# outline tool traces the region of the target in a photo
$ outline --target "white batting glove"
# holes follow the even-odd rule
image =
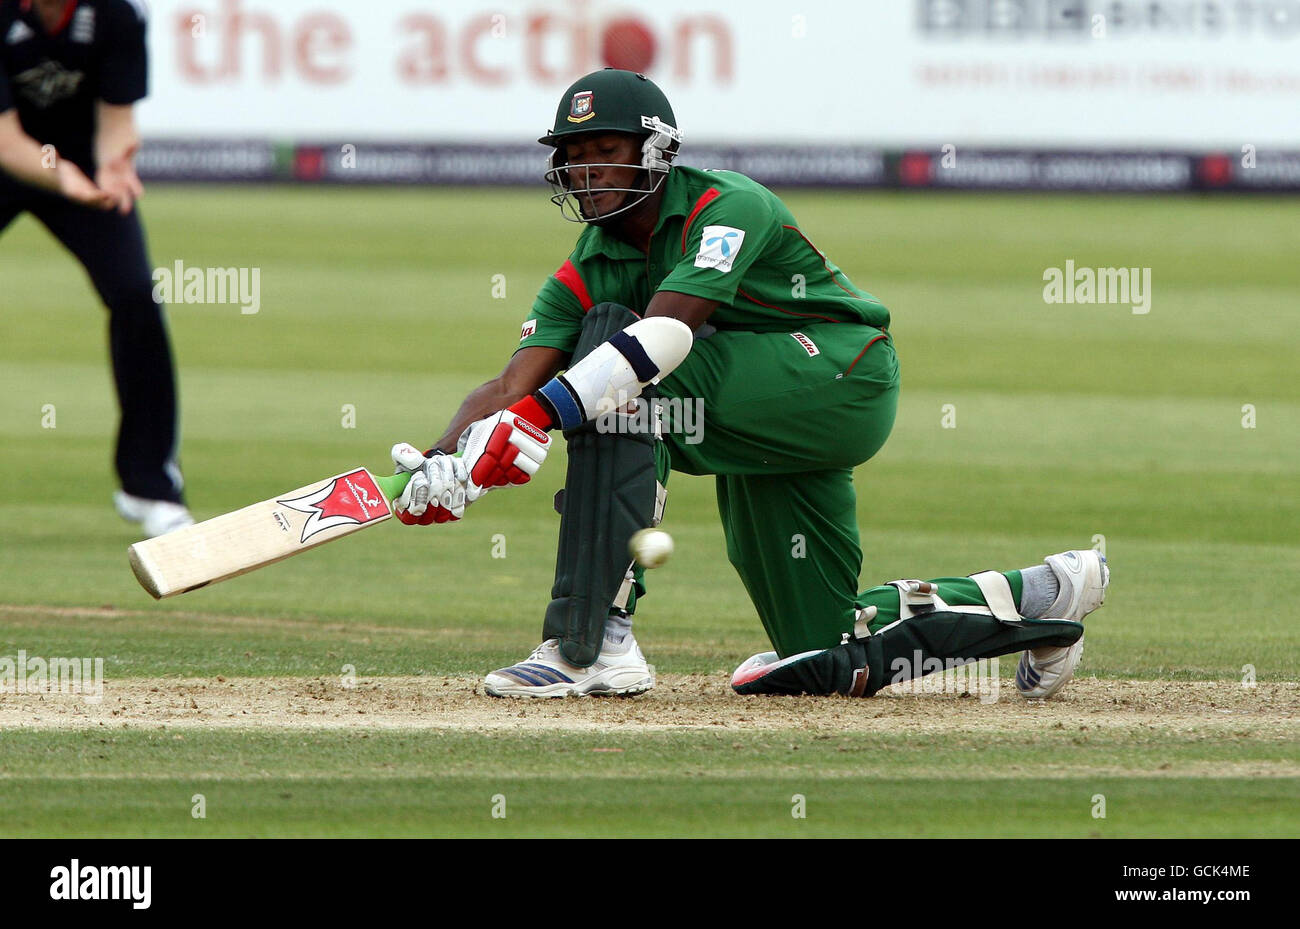
[[[458,520],[463,516],[467,501],[467,487],[468,471],[464,461],[458,457],[439,452],[427,458],[410,444],[400,443],[393,446],[391,454],[395,464],[395,473],[411,473],[412,477],[403,492],[393,503],[398,519],[408,525],[423,525]]]
[[[471,425],[460,437],[458,448],[468,470],[467,501],[472,502],[494,487],[527,483],[547,456],[551,440],[547,433],[515,412],[503,410]]]

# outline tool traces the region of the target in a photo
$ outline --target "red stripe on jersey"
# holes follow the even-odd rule
[[[888,338],[888,333],[882,331],[880,335],[873,337],[845,371],[846,375],[851,372],[854,367],[872,345],[881,340]]]
[[[745,299],[764,307],[789,315],[804,318],[812,318],[837,323],[843,321],[828,317],[816,314],[802,313],[798,313],[791,311],[760,301],[748,294],[742,289],[738,287],[738,294]]]
[[[682,253],[684,256],[686,249],[687,233],[691,224],[699,213],[714,199],[721,194],[716,188],[710,187],[696,202],[683,227],[682,234]]]
[[[594,306],[585,285],[577,271],[570,261],[566,260],[554,275],[557,280],[571,291],[578,300],[584,312],[588,311]]]

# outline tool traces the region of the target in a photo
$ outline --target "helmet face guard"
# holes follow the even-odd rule
[[[571,165],[566,163],[563,148],[563,138],[556,138],[545,177],[553,191],[551,201],[559,206],[563,217],[571,222],[600,224],[639,205],[659,190],[668,174],[682,138],[681,131],[657,117],[641,115],[640,122],[646,133],[642,144],[640,165],[602,163]],[[591,168],[622,168],[637,167],[644,172],[639,187],[591,187]],[[615,209],[603,213],[596,207],[593,196],[606,193],[623,193],[622,204]]]

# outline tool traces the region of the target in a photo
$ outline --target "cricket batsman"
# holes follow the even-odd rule
[[[114,497],[120,515],[141,525],[146,536],[156,536],[193,522],[182,498],[182,476],[176,463],[177,419],[173,363],[162,307],[153,300],[151,268],[135,200],[144,193],[133,162],[139,144],[132,107],[148,90],[144,6],[139,0],[0,0],[0,233],[22,212],[32,213],[81,262],[109,313],[109,337],[115,383],[121,412],[115,462],[121,489]],[[23,309],[5,305],[7,313]]]
[[[521,330],[520,344],[501,374],[470,393],[432,450],[394,446],[397,469],[414,473],[396,508],[403,522],[425,524],[460,519],[467,506],[491,489],[527,483],[545,461],[555,431],[564,434],[568,450],[555,579],[539,646],[527,659],[486,676],[489,695],[521,697],[642,693],[653,687],[655,678],[632,634],[633,615],[646,583],[628,557],[628,538],[661,518],[669,471],[714,476],[727,550],[774,648],[742,663],[731,679],[738,694],[868,695],[930,669],[1023,651],[1015,685],[1028,698],[1049,698],[1070,680],[1082,655],[1083,618],[1102,603],[1110,575],[1104,558],[1094,551],[1068,551],[1024,570],[922,580],[904,579],[858,592],[861,558],[852,471],[880,450],[894,423],[900,380],[888,309],[856,285],[810,240],[778,196],[742,174],[674,165],[682,137],[666,95],[642,74],[610,69],[586,75],[565,91],[544,142],[553,148],[547,177],[564,217],[585,226],[572,252],[542,287]],[[682,408],[689,402],[703,409],[702,430],[690,436],[653,410]]]

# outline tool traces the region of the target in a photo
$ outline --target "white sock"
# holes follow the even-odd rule
[[[622,610],[613,610],[607,618],[604,630],[604,636],[612,645],[621,645],[632,630],[632,616]]]
[[[1018,608],[1023,618],[1036,619],[1048,614],[1061,596],[1060,582],[1050,565],[1041,564],[1032,567],[1021,569],[1022,591]]]

